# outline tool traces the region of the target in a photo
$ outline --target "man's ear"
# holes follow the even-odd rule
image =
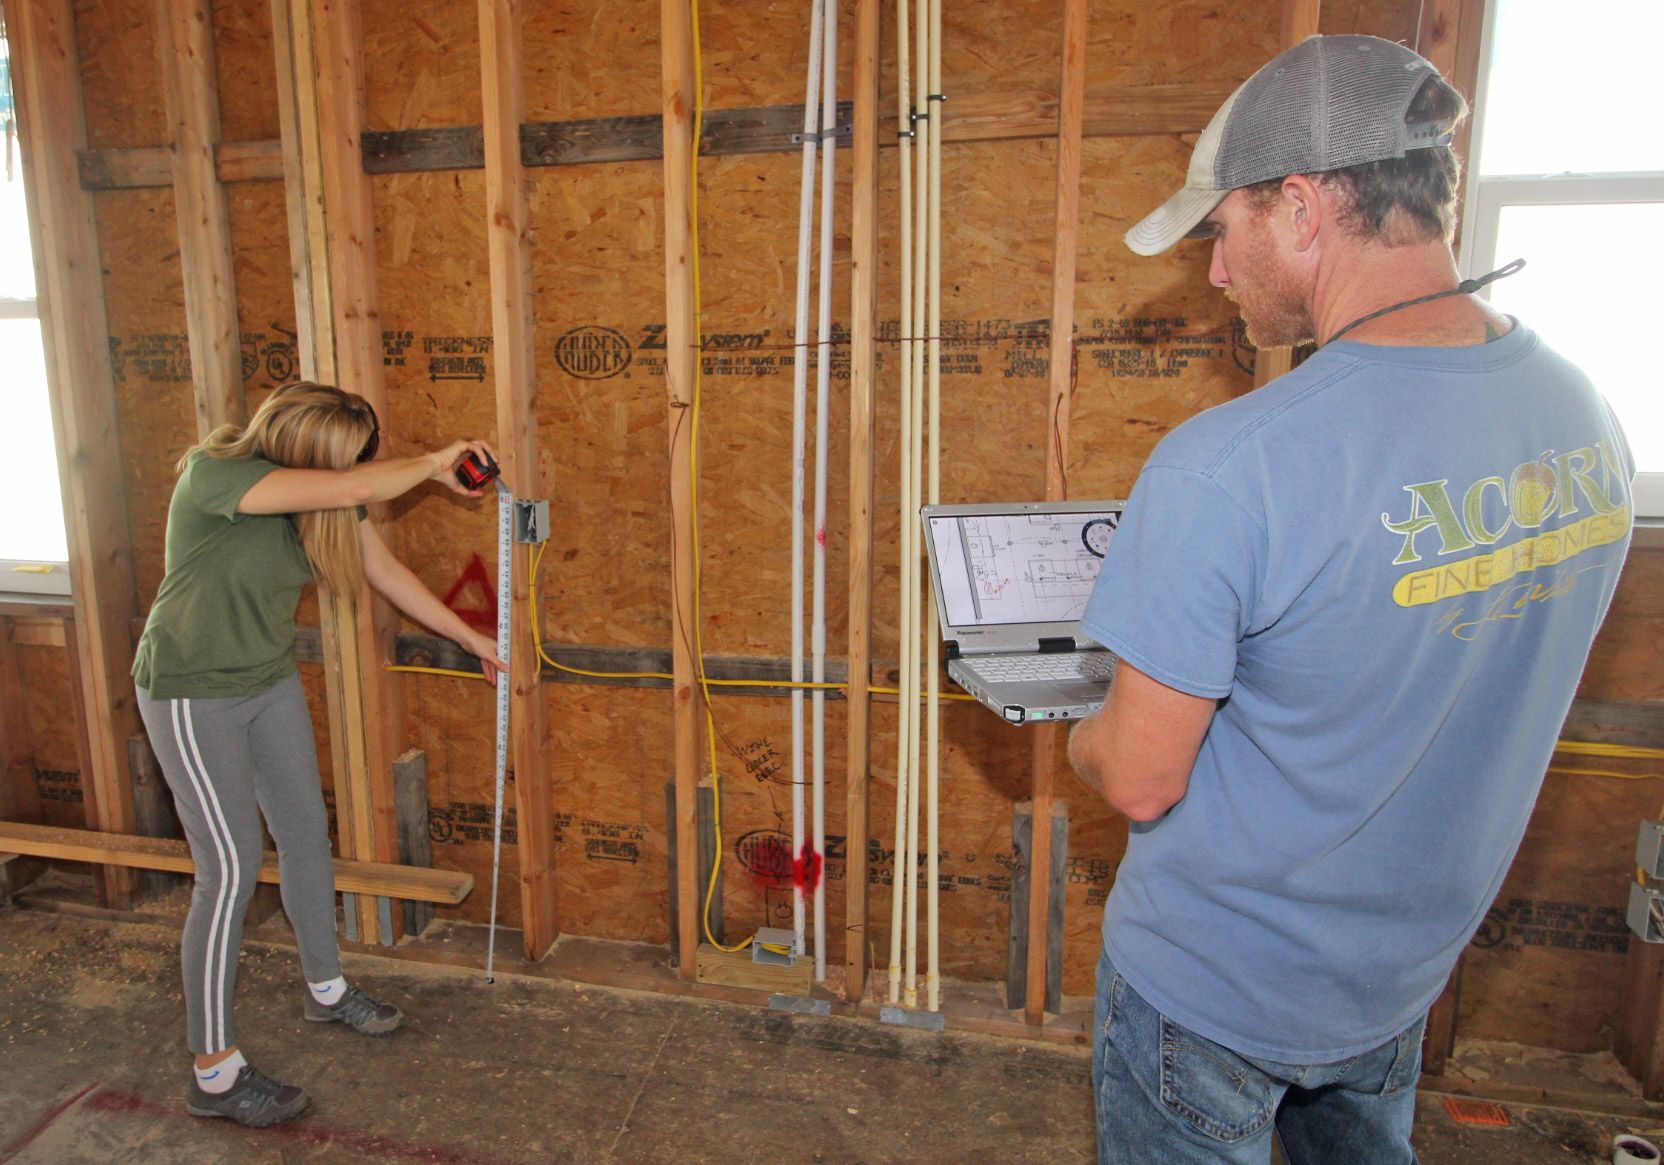
[[[1296,251],[1303,252],[1311,247],[1324,223],[1325,206],[1320,188],[1306,175],[1292,175],[1285,178],[1280,189],[1281,206],[1290,237]]]

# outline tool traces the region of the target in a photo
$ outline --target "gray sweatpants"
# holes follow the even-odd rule
[[[312,726],[299,676],[295,674],[253,697],[155,700],[138,688],[140,712],[173,797],[196,865],[195,886],[181,945],[190,1050],[198,1055],[218,1052],[237,1045],[232,1014],[242,924],[262,863],[261,813],[278,849],[282,903],[296,935],[304,977],[312,983],[331,979],[341,974],[335,926],[333,870]]]

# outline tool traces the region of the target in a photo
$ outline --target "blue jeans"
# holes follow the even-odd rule
[[[1424,1018],[1373,1050],[1334,1063],[1288,1064],[1240,1055],[1173,1022],[1140,997],[1118,973],[1105,952],[1099,964],[1092,1075],[1097,1112],[1099,1165],[1267,1165],[1274,1128],[1288,1165],[1414,1165],[1418,1161],[1410,1144]]]

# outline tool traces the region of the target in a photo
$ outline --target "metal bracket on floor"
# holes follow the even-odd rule
[[[787,994],[775,993],[770,996],[769,1004],[770,1010],[782,1011],[815,1016],[827,1016],[831,1014],[829,1000]]]
[[[880,1019],[881,1023],[939,1032],[945,1030],[945,1018],[943,1013],[912,1009],[890,1005],[883,1005],[880,1010]]]

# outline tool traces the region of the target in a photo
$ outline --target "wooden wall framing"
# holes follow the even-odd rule
[[[4,5],[19,119],[36,268],[37,291],[62,484],[71,576],[74,584],[76,686],[88,767],[83,784],[89,826],[109,832],[131,833],[134,814],[125,740],[140,728],[129,670],[134,656],[128,629],[138,609],[126,504],[112,467],[121,463],[97,234],[90,197],[81,190],[73,152],[87,142],[73,11],[70,0],[8,0]],[[135,884],[131,870],[103,866],[100,889],[106,903],[124,905]]]
[[[696,471],[695,431],[700,330],[695,301],[694,198],[691,169],[696,145],[695,111],[699,103],[693,58],[691,12],[682,0],[662,0],[660,23],[662,70],[666,356],[664,373],[668,402],[672,607],[671,631],[674,683],[674,773],[677,849],[678,946],[682,978],[693,979],[696,969],[694,955],[701,940],[698,847],[687,840],[698,837],[697,797],[701,774],[699,712],[706,695],[695,687],[698,676],[696,610],[697,538],[691,475]]]
[[[520,0],[478,0],[485,121],[486,192],[499,455],[505,478],[519,498],[545,499],[537,441],[537,408],[526,188],[519,147],[519,129],[525,117],[521,51],[522,7]],[[557,934],[552,853],[553,807],[544,756],[544,702],[540,688],[539,638],[531,605],[531,580],[524,552],[513,557],[510,675],[498,681],[513,683],[510,718],[512,763],[518,820],[536,825],[519,833],[519,856],[523,940],[526,957],[537,960],[550,948]]]
[[[759,363],[788,345],[774,302],[779,255],[772,237],[796,122],[787,68],[758,50],[796,35],[772,8],[755,31],[708,10],[706,80],[711,111],[694,141],[691,38],[681,0],[602,0],[595,22],[555,34],[530,5],[279,0],[266,44],[263,0],[114,0],[73,13],[68,0],[4,0],[15,41],[73,45],[72,19],[89,25],[83,66],[63,47],[50,102],[61,117],[78,76],[92,94],[96,131],[54,126],[77,150],[54,172],[48,230],[84,263],[46,276],[84,281],[48,326],[93,375],[72,377],[65,465],[123,464],[113,413],[163,409],[100,304],[131,300],[141,224],[160,214],[177,230],[196,431],[247,406],[265,375],[231,374],[229,357],[275,346],[292,325],[300,368],[364,391],[410,444],[452,437],[451,418],[493,418],[511,484],[556,503],[541,615],[560,658],[605,669],[632,659],[675,678],[592,684],[516,666],[514,768],[520,895],[504,909],[534,958],[567,929],[658,944],[669,937],[663,873],[662,780],[674,773],[678,828],[688,837],[706,766],[692,608],[691,410],[695,369],[704,366],[705,635],[714,673],[776,677],[777,614],[765,530],[778,521],[769,382],[724,375],[720,343],[756,335]],[[1416,36],[1416,4],[1386,0],[1291,0],[1277,13],[1173,1],[1132,11],[1089,0],[1062,0],[1016,18],[998,3],[949,15],[953,99],[945,106],[953,290],[947,306],[968,329],[944,422],[964,456],[946,466],[950,490],[968,499],[1032,495],[1043,465],[1049,494],[1119,495],[1157,437],[1197,409],[1241,393],[1274,356],[1245,349],[1189,254],[1130,264],[1117,251],[1120,231],[1180,179],[1191,138],[1254,63],[1306,29]],[[894,575],[882,548],[895,538],[888,225],[895,154],[875,124],[883,83],[881,0],[844,0],[856,34],[847,211],[849,279],[837,292],[851,340],[835,367],[850,410],[833,448],[849,467],[842,567],[851,692],[831,705],[832,770],[846,773],[841,874],[844,993],[860,999],[868,968],[864,934],[887,921],[867,882],[895,876],[882,805],[894,704],[865,690],[890,679],[895,631]],[[392,794],[373,783],[405,735],[428,749],[437,861],[478,872],[479,755],[489,740],[484,688],[428,676],[392,685],[379,665],[399,657],[390,620],[354,631],[329,612],[331,784],[352,853],[379,860]],[[1005,810],[1060,767],[1062,741],[1036,742],[949,708],[951,894],[944,894],[951,976],[990,977],[1003,965]],[[71,474],[86,531],[74,553],[103,567],[76,609],[83,691],[94,723],[119,724],[135,578],[158,574],[159,488],[123,495]],[[770,831],[774,786],[762,778],[779,720],[777,692],[749,690],[715,701],[723,785],[730,935],[768,911],[766,877],[733,868]],[[1071,813],[1065,928],[1067,990],[1085,990],[1100,895],[1121,849],[1124,824],[1086,803]],[[1546,952],[1503,947],[1474,953],[1459,1012],[1464,1030],[1493,1035],[1519,995],[1564,985],[1566,970]],[[443,591],[478,544],[484,520],[426,498],[394,507],[428,585]],[[1418,43],[1461,78],[1477,59],[1476,0],[1428,3]],[[627,341],[629,366],[607,378],[574,377],[554,356],[563,336],[605,327]],[[1629,812],[1645,786],[1594,790],[1568,781],[1545,792],[1544,823]],[[1664,700],[1634,649],[1612,643],[1594,664],[1588,696]],[[288,213],[295,319],[272,314],[273,280],[252,240],[272,207]],[[1569,874],[1545,827],[1523,856],[1515,897],[1534,901]],[[86,761],[90,806],[120,798],[124,734],[115,727]],[[681,949],[697,949],[702,888],[687,845],[676,887]],[[1657,566],[1644,566],[1613,626],[1657,629]],[[212,66],[277,68],[276,110],[258,109]],[[478,394],[444,382],[440,342],[469,341],[479,358]],[[412,326],[413,278],[433,275],[437,298],[476,299]],[[529,659],[535,618],[516,553],[514,657]],[[147,13],[157,43],[127,54],[117,33],[134,12]],[[1212,353],[1163,380],[1142,370],[1184,346]],[[134,110],[115,113],[111,77],[144,58],[129,87]],[[692,262],[705,262],[705,318],[693,319]],[[570,89],[575,54],[595,62],[594,86]],[[1055,47],[1084,18],[1083,56]],[[705,207],[697,257],[690,228],[694,193]],[[441,648],[405,645],[402,658],[440,662]],[[1014,417],[1005,433],[975,427],[988,414]],[[612,604],[585,595],[597,578],[617,592]],[[1003,321],[1011,330],[985,343],[973,329]],[[658,69],[659,109],[641,108]],[[432,341],[431,373],[409,371]],[[659,36],[659,54],[624,53]]]

